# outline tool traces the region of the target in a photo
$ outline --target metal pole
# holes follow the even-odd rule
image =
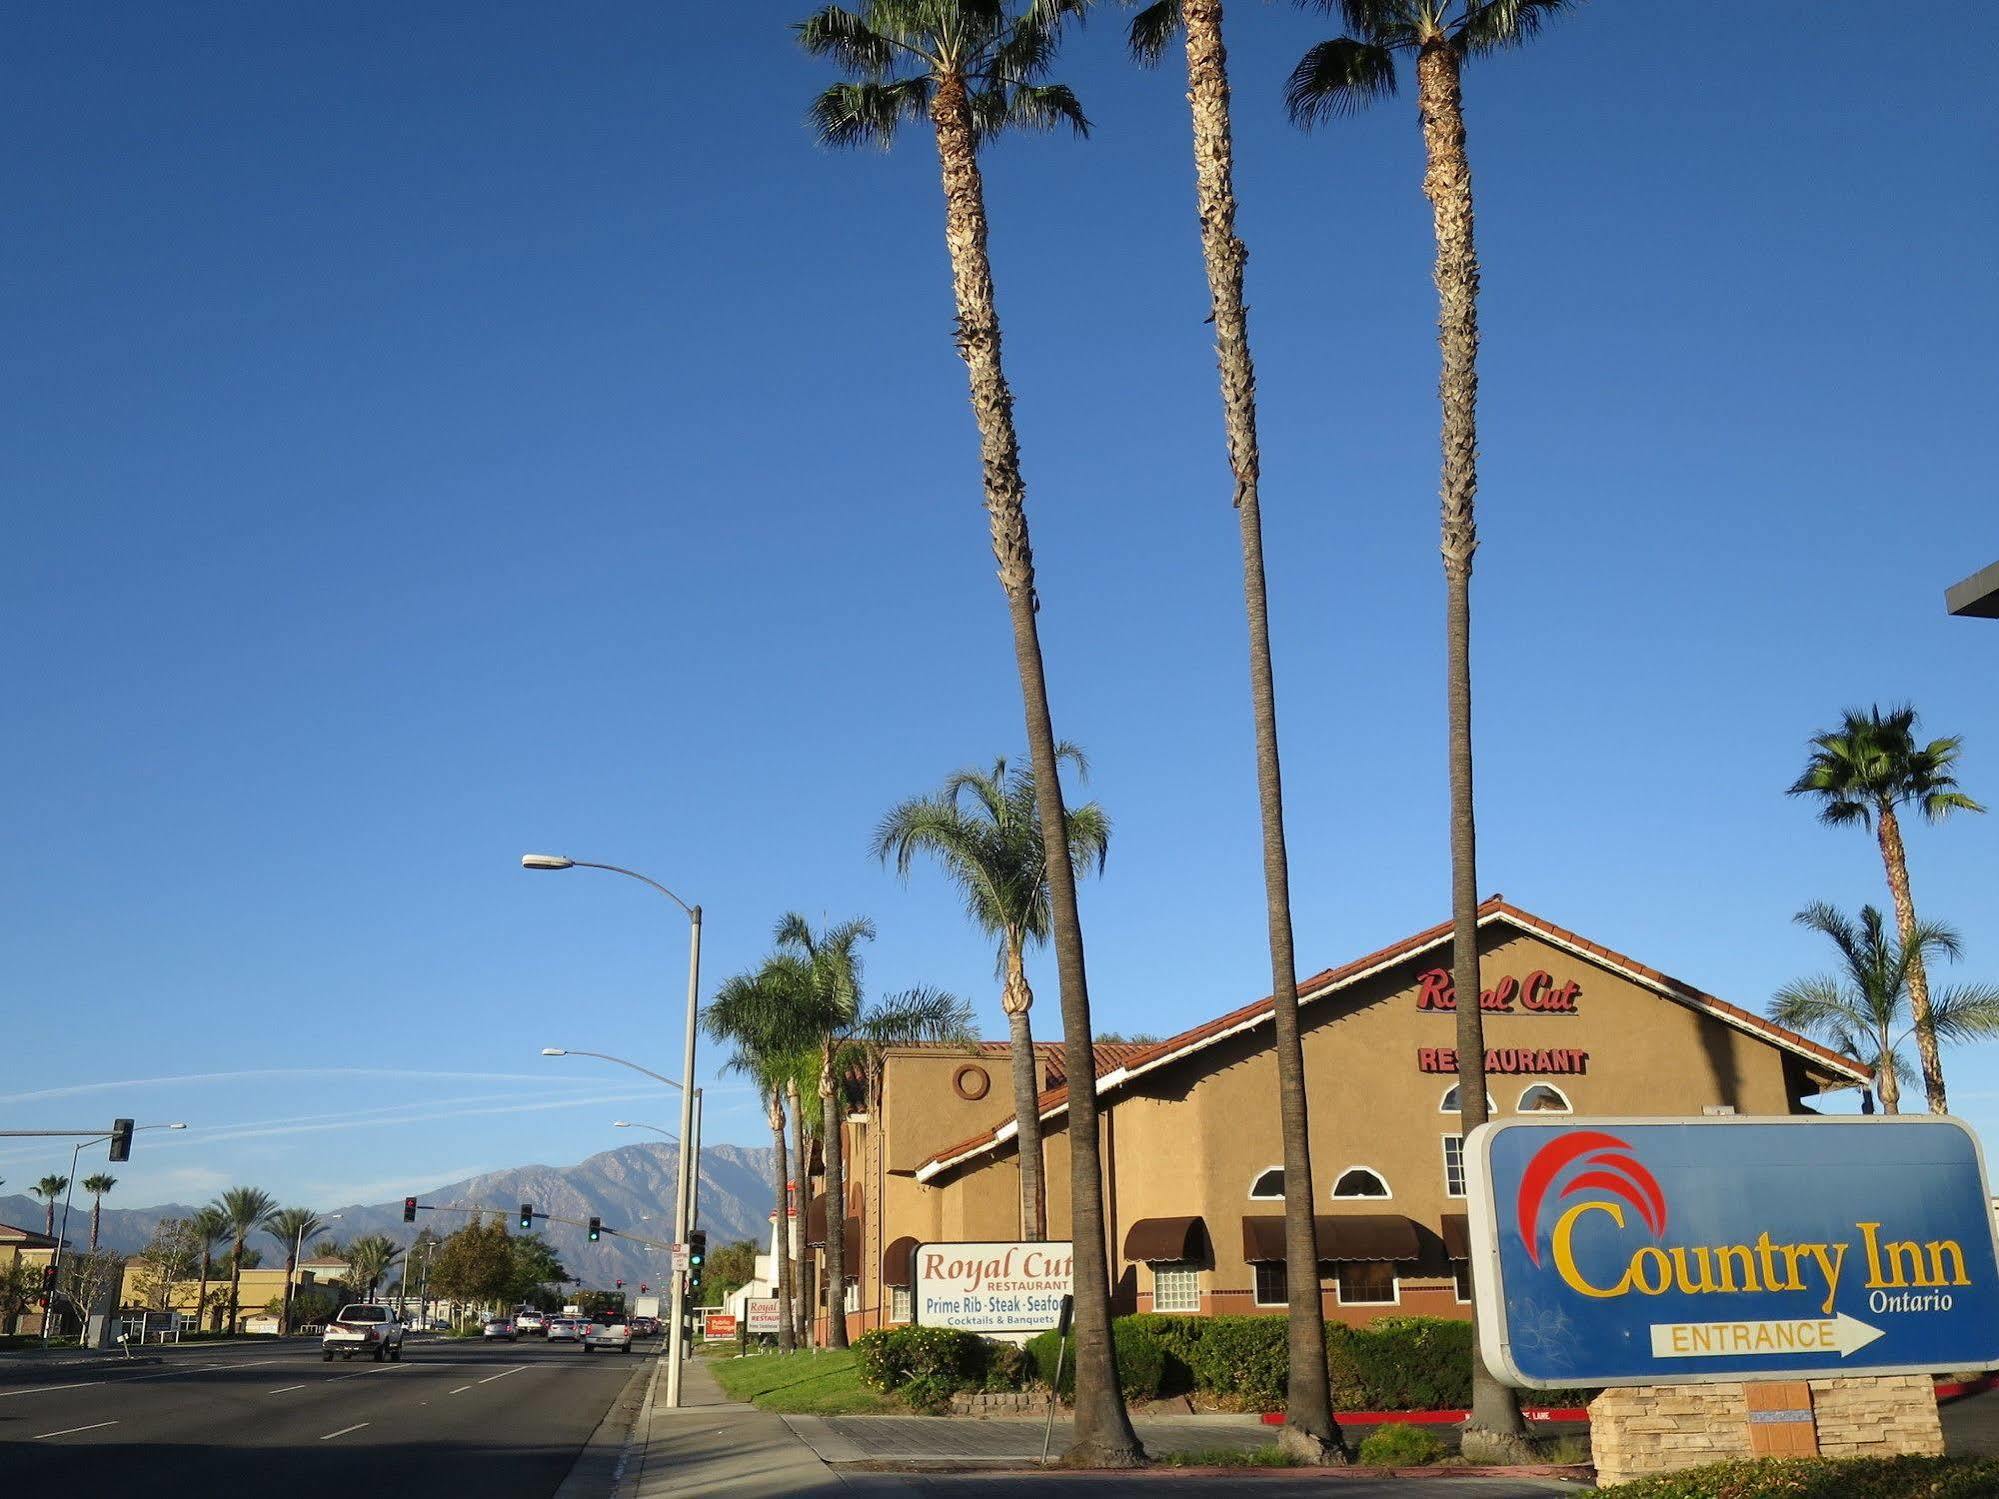
[[[690,957],[682,1075],[679,1166],[680,1178],[676,1204],[675,1245],[686,1246],[691,1225],[690,1150],[694,1141],[695,1077],[700,953],[702,918],[701,906],[696,905],[689,910],[691,928]],[[685,1277],[676,1272],[672,1289],[667,1405],[677,1409],[681,1403],[681,1364],[686,1344],[684,1320],[686,1308]]]
[[[693,1139],[690,1148],[692,1167],[689,1182],[690,1201],[688,1215],[689,1233],[699,1228],[700,1154],[702,1134],[703,1093],[699,1087],[694,1089]]]
[[[60,1295],[60,1269],[75,1178],[81,1150],[103,1140],[88,1140],[78,1144],[73,1151],[71,1172],[65,1184],[65,1194],[61,1223],[55,1236],[57,1241],[52,1253],[51,1264],[54,1274],[44,1310],[41,1336],[45,1345],[49,1339],[50,1325],[54,1320]]]

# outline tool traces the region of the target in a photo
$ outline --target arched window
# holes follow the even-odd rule
[[[1572,1112],[1571,1104],[1564,1094],[1556,1087],[1546,1084],[1535,1084],[1528,1087],[1522,1094],[1517,1105],[1517,1112]]]
[[[1459,1085],[1454,1084],[1447,1089],[1440,1102],[1439,1112],[1448,1113],[1460,1113],[1460,1098]],[[1497,1112],[1496,1106],[1488,1093],[1487,1108],[1489,1116]]]
[[[1249,1196],[1253,1200],[1282,1200],[1285,1194],[1285,1175],[1282,1167],[1272,1167],[1260,1174],[1252,1185]]]
[[[1376,1172],[1368,1168],[1356,1166],[1347,1169],[1336,1178],[1332,1192],[1334,1199],[1367,1198],[1386,1198],[1391,1195],[1386,1180]]]

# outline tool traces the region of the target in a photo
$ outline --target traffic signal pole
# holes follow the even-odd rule
[[[681,1092],[679,1180],[675,1206],[675,1245],[686,1246],[691,1226],[692,1182],[697,1179],[698,1163],[689,1159],[697,1138],[694,1131],[696,1046],[702,914],[700,905],[689,910],[691,928],[690,955]],[[674,1409],[681,1405],[682,1361],[686,1352],[686,1277],[676,1268],[672,1282],[667,1406]]]

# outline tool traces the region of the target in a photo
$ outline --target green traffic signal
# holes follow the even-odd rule
[[[587,1236],[591,1242],[599,1242],[601,1230],[601,1219],[595,1215],[588,1219]]]

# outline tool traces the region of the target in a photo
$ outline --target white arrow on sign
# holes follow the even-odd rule
[[[1885,1335],[1885,1331],[1840,1312],[1834,1318],[1816,1319],[1654,1324],[1650,1326],[1652,1355],[1656,1358],[1737,1356],[1756,1354],[1806,1354],[1836,1352],[1843,1359]]]

